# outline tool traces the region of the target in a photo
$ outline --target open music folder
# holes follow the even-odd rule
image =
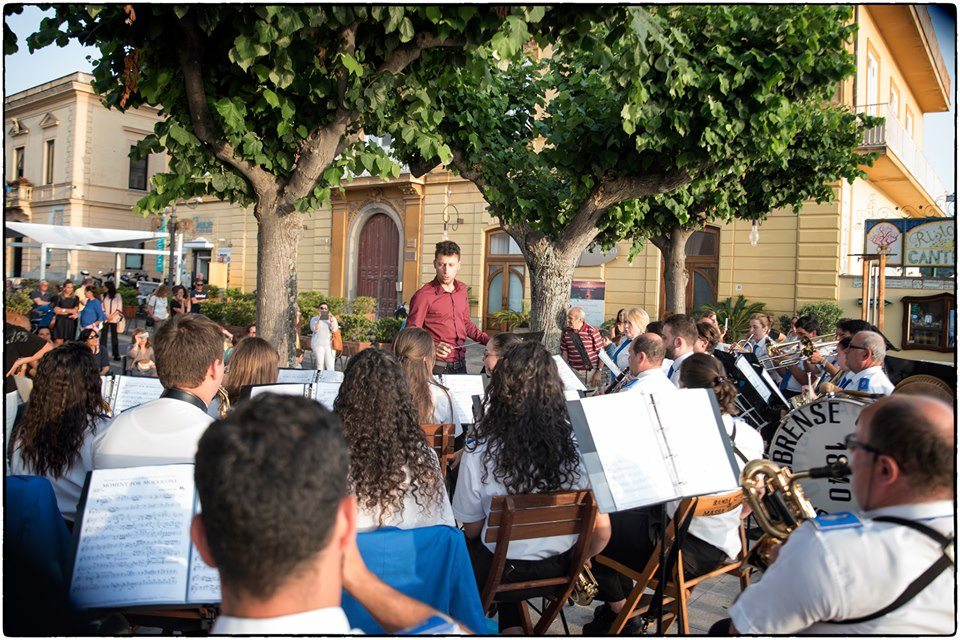
[[[159,398],[163,392],[163,387],[158,378],[122,375],[110,375],[101,377],[103,399],[110,405],[110,415],[115,416],[127,409]]]
[[[332,412],[333,405],[339,393],[341,382],[332,380],[309,383],[282,383],[262,385],[252,385],[241,387],[241,398],[254,398],[263,393],[272,393],[284,395],[297,395],[317,401]]]
[[[193,477],[194,465],[180,464],[119,469],[100,469],[88,473],[78,510],[78,518],[75,524],[69,595],[73,603],[82,608],[204,605],[218,603],[220,598],[219,572],[204,563],[191,542],[189,533],[191,520],[200,508]]]
[[[706,389],[689,389],[670,393],[650,394],[627,392],[567,401],[569,415],[600,512],[608,513],[690,497],[733,490],[739,487],[739,474],[730,440],[725,430],[715,395]]]
[[[280,383],[300,383],[333,382],[342,383],[343,379],[343,372],[327,370],[284,368],[279,368],[277,382]]]

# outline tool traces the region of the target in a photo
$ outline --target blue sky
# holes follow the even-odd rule
[[[28,54],[25,38],[38,27],[43,14],[37,7],[26,6],[22,14],[7,17],[7,23],[19,37],[20,51],[14,55],[5,57],[4,94],[8,95],[77,71],[92,71],[92,65],[85,59],[89,55],[98,56],[97,50],[80,46],[73,41],[65,48],[51,46],[33,54]],[[951,80],[952,101],[949,113],[929,114],[924,115],[924,152],[949,192],[954,191],[956,138],[955,133],[956,103],[956,11],[953,5],[927,5],[931,15],[937,35],[939,46]]]

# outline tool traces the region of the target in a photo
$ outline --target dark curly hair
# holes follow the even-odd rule
[[[70,342],[53,349],[40,360],[31,395],[21,420],[16,423],[10,438],[9,450],[11,454],[19,445],[24,463],[35,475],[60,477],[77,461],[86,433],[95,430],[99,419],[105,416],[108,409],[101,392],[101,380],[96,359],[88,347],[80,342]]]
[[[694,353],[684,360],[681,366],[680,379],[681,387],[689,389],[702,388],[714,390],[721,412],[728,415],[736,415],[740,412],[736,405],[737,388],[733,382],[728,378],[723,365],[716,357],[706,353]]]
[[[351,453],[349,481],[361,507],[373,512],[379,506],[381,525],[389,514],[403,514],[405,492],[410,491],[419,507],[439,507],[445,497],[445,491],[436,456],[426,442],[420,423],[420,418],[403,371],[394,356],[378,349],[370,348],[349,359],[334,407],[342,422],[344,434]]]
[[[488,481],[488,469],[492,469],[494,478],[503,484],[511,494],[560,491],[571,488],[580,476],[580,456],[575,444],[556,362],[542,345],[533,341],[525,341],[510,348],[500,359],[492,374],[481,416],[476,426],[476,442],[467,445],[467,450],[475,450],[481,441],[486,444],[481,460],[485,469],[481,481]]]

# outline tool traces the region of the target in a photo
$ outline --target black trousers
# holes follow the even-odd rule
[[[507,560],[501,578],[501,582],[508,583],[564,576],[569,569],[570,559],[573,548],[564,553],[540,560]],[[520,627],[522,623],[519,608],[510,603],[518,603],[524,600],[543,596],[554,592],[556,587],[520,590],[504,593],[497,596],[498,603],[498,623],[500,631],[512,627]],[[468,540],[468,549],[478,588],[481,594],[486,583],[487,577],[492,567],[493,553],[478,539]]]
[[[106,344],[107,344],[108,334],[110,334],[111,340],[112,355],[115,359],[120,357],[119,350],[119,342],[117,328],[117,323],[104,323],[101,330],[100,339],[101,350],[105,350]]]
[[[661,537],[660,530],[661,506],[634,509],[610,514],[611,526],[611,539],[601,554],[640,572],[649,559]],[[726,562],[726,553],[710,544],[688,533],[682,545],[684,573],[686,577],[696,577],[717,568]],[[633,580],[595,561],[591,567],[599,589],[597,599],[606,602],[613,602],[625,599],[634,586]]]
[[[435,375],[456,374],[466,374],[465,359],[451,362],[448,362],[437,360],[432,371]]]

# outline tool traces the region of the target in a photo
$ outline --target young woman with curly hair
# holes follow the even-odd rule
[[[410,327],[399,332],[394,343],[394,352],[405,374],[421,423],[434,423],[445,424],[454,422],[455,415],[452,398],[448,390],[433,378],[432,372],[435,362],[436,348],[429,333],[420,328]],[[457,436],[462,430],[461,425],[457,424]]]
[[[680,376],[680,389],[709,389],[716,395],[724,425],[735,449],[735,458],[741,471],[748,460],[763,458],[763,442],[759,433],[747,423],[735,417],[737,388],[727,377],[722,362],[708,353],[694,353],[683,360]],[[740,550],[738,529],[741,516],[741,507],[727,513],[708,517],[693,517],[685,540],[682,545],[684,572],[690,578],[701,575],[735,559]],[[612,537],[604,555],[640,571],[657,543],[658,533],[653,529],[660,520],[659,507],[633,509],[612,514]],[[595,610],[595,619],[584,626],[584,635],[604,634],[622,607],[633,585],[632,581],[604,566],[594,565],[593,572],[599,587],[597,599],[608,603]],[[632,620],[624,630],[625,634],[639,632],[639,623]],[[666,505],[668,519],[675,513],[679,502]]]
[[[368,349],[350,358],[334,407],[343,424],[344,435],[350,450],[351,460],[349,482],[358,502],[358,530],[369,530],[387,526],[408,529],[439,524],[455,526],[436,454],[427,444],[406,378],[395,357],[378,349]]]
[[[556,362],[542,345],[533,341],[516,344],[504,353],[494,369],[473,440],[468,440],[462,457],[453,507],[457,520],[463,523],[478,586],[482,588],[489,572],[495,546],[481,541],[493,497],[499,495],[555,492],[589,488],[589,481],[574,440]],[[511,569],[507,581],[563,576],[569,568],[569,555],[576,541],[576,535],[513,541],[507,553]],[[588,552],[590,558],[602,550],[609,536],[609,517],[599,514]],[[520,627],[519,611],[513,607],[500,607],[499,623],[501,632],[514,632]]]
[[[40,361],[32,392],[21,419],[14,426],[9,443],[10,473],[17,475],[36,475],[45,477],[51,482],[63,518],[71,523],[75,520],[77,507],[86,473],[94,468],[93,449],[93,436],[105,427],[107,406],[101,394],[101,381],[95,357],[87,346],[78,342],[69,342],[52,350]]]

